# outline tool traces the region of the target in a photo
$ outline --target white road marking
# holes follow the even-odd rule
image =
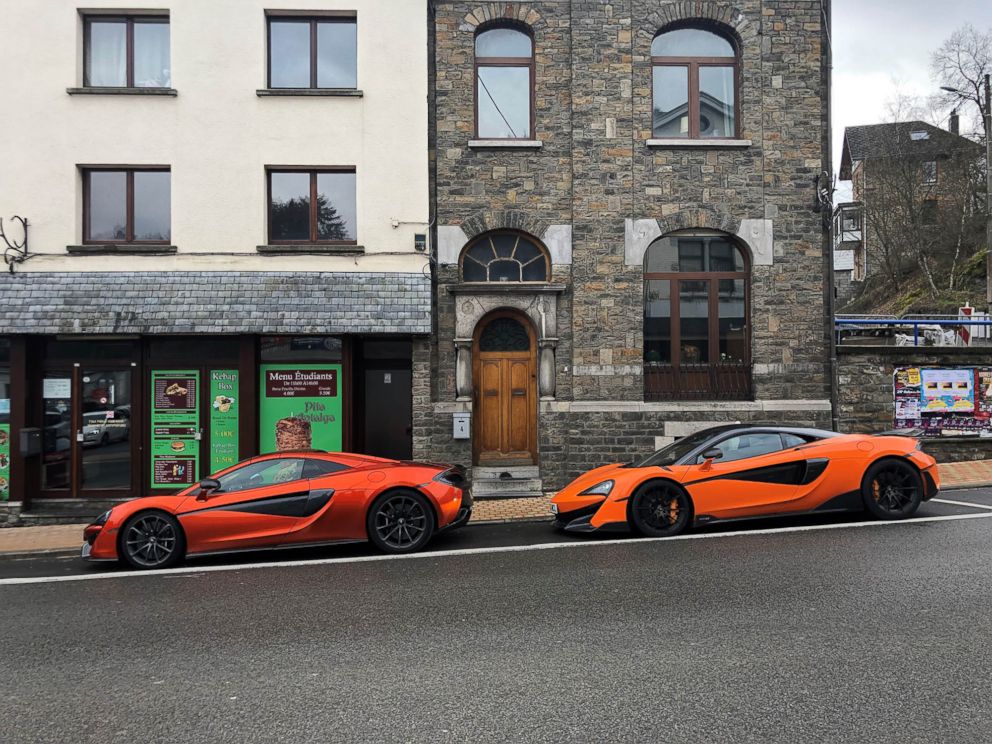
[[[178,568],[141,571],[123,571],[65,576],[8,578],[0,579],[0,586],[100,580],[141,577],[173,576],[275,568],[305,567],[329,565],[423,559],[575,548],[589,548],[620,545],[637,546],[651,543],[736,537],[758,536],[852,528],[897,526],[901,525],[992,518],[991,513],[924,517],[895,521],[867,521],[708,533],[693,533],[667,538],[650,538],[595,540],[481,548],[469,548],[398,555],[384,554],[380,555],[270,562],[231,565],[189,566]]]
[[[961,501],[939,498],[935,498],[930,501],[941,503],[987,510],[992,510],[992,505],[979,504],[970,502]]]

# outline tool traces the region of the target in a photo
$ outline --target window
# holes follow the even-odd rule
[[[227,473],[219,478],[220,486],[219,492],[228,493],[286,483],[302,479],[303,475],[304,462],[303,458],[274,458],[250,463]]]
[[[357,87],[357,24],[354,17],[330,17],[314,18],[292,17],[269,17],[268,22],[268,84],[269,88],[296,89],[353,89]]]
[[[171,239],[171,214],[170,171],[166,169],[88,169],[83,171],[84,204],[84,243],[130,243],[167,244]]]
[[[927,161],[922,163],[922,175],[924,185],[934,185],[938,183],[938,166],[936,161]]]
[[[544,282],[548,280],[549,270],[549,261],[545,251],[535,240],[522,233],[506,231],[486,234],[476,239],[464,252],[462,258],[462,277],[464,282]]]
[[[646,399],[745,399],[751,396],[749,331],[749,295],[747,262],[740,248],[723,235],[697,233],[661,238],[649,247],[645,257],[644,346]]]
[[[938,224],[938,203],[936,199],[928,199],[923,201],[921,211],[921,218],[922,224],[930,226]]]
[[[912,141],[925,141],[930,139],[930,135],[929,132],[920,130],[922,131],[911,131],[910,136]]]
[[[680,28],[660,33],[652,42],[653,86],[653,135],[657,138],[737,138],[738,59],[735,47],[728,39],[714,32],[700,28]]]
[[[809,442],[804,438],[795,434],[789,433],[783,433],[781,434],[785,448],[792,448],[804,445]]]
[[[165,17],[139,16],[130,17],[90,16],[84,19],[84,86],[91,87],[166,88],[171,86],[169,18]]]
[[[848,210],[842,211],[842,232],[856,232],[860,230],[860,214],[858,211]]]
[[[317,478],[343,471],[348,469],[348,466],[329,460],[311,458],[306,460],[302,477],[309,479]]]
[[[356,242],[357,207],[356,202],[356,175],[354,170],[336,170],[269,170],[269,239],[271,243],[307,243],[352,244]]]
[[[723,453],[722,457],[718,458],[716,462],[727,463],[777,452],[784,448],[782,440],[778,433],[762,432],[737,435],[726,439],[707,450],[718,450]],[[699,455],[696,463],[702,463],[705,459],[703,455]]]
[[[481,139],[530,139],[532,135],[532,108],[534,72],[533,45],[531,36],[513,27],[492,27],[477,34],[475,42],[476,92],[476,134]]]

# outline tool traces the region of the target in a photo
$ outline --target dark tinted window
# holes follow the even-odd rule
[[[785,448],[789,448],[796,447],[808,443],[806,439],[797,435],[789,433],[783,433],[782,436]]]
[[[710,430],[704,430],[680,439],[640,461],[633,463],[632,467],[660,467],[674,464],[709,439],[714,438],[714,432]]]
[[[309,479],[316,478],[342,471],[348,469],[348,466],[333,461],[320,459],[307,459],[304,466],[303,477]]]

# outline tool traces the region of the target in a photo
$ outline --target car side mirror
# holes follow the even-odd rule
[[[720,459],[724,456],[722,451],[717,448],[713,448],[704,452],[702,456],[704,461],[702,464],[702,469],[709,470],[712,466],[713,461]]]
[[[210,496],[212,492],[219,490],[221,484],[217,479],[207,478],[199,481],[199,492],[197,495],[197,499],[203,501],[207,500]]]

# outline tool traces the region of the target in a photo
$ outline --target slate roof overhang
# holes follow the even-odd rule
[[[221,334],[244,333],[290,334],[391,334],[428,335],[431,331],[431,276],[421,273],[348,273],[232,272],[27,272],[0,275],[0,334]]]
[[[960,152],[979,158],[983,153],[982,147],[977,143],[961,135],[957,135],[921,121],[911,121],[863,126],[846,127],[845,131],[840,176],[841,180],[850,180],[854,162],[885,157],[911,157],[920,161],[941,159]],[[915,132],[927,132],[927,139],[913,140],[911,135]]]

